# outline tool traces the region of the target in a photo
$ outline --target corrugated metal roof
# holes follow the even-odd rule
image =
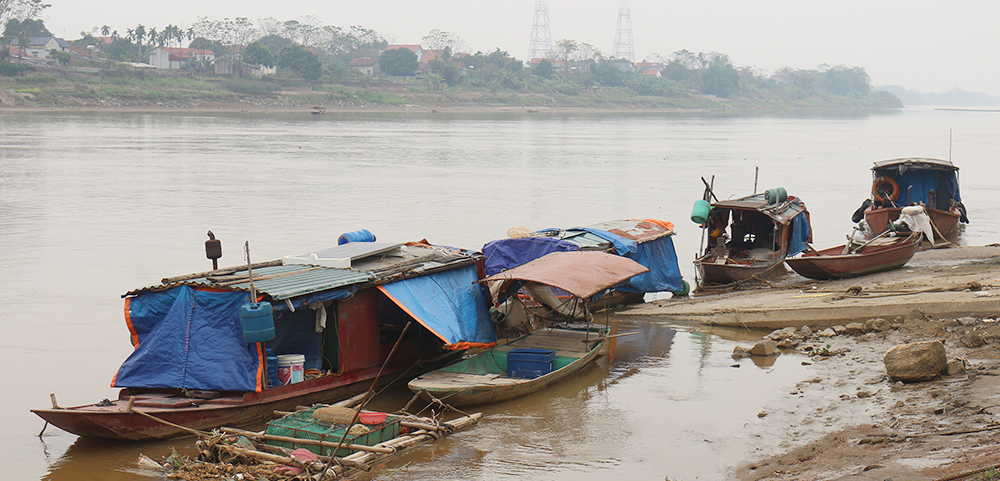
[[[255,290],[279,300],[365,282],[375,279],[375,275],[371,272],[300,265],[289,265],[257,268],[253,270]],[[134,295],[145,291],[175,287],[181,285],[236,290],[249,290],[249,281],[246,270],[230,275],[202,277],[137,289],[129,292],[124,295]]]
[[[254,286],[257,291],[270,297],[274,300],[282,300],[362,283],[391,281],[401,276],[419,275],[427,271],[474,262],[478,255],[470,251],[416,244],[398,246],[391,251],[383,252],[352,260],[352,269],[346,269],[298,264],[263,267],[253,269]],[[246,291],[250,288],[247,270],[242,270],[233,274],[193,278],[129,291],[125,296],[134,295],[146,291],[163,289],[184,285]]]
[[[289,299],[294,297],[338,288],[346,286],[370,281],[375,278],[374,274],[365,271],[296,265],[260,269],[260,273],[254,271],[254,286],[257,291],[269,295],[272,299],[279,300]],[[232,285],[230,287],[249,290],[249,280]],[[280,277],[266,278],[271,275]],[[258,280],[258,275],[263,278]]]
[[[777,204],[769,204],[765,198],[765,194],[761,193],[733,200],[718,201],[712,204],[713,209],[717,208],[741,210],[755,210],[769,216],[774,220],[782,224],[789,222],[789,221],[800,213],[806,210],[804,203],[799,199],[793,196],[789,196],[787,201]]]

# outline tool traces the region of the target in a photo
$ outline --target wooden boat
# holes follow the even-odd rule
[[[413,392],[432,396],[452,406],[464,406],[497,403],[539,391],[574,374],[599,357],[607,340],[604,330],[577,330],[553,328],[540,330],[451,365],[420,376],[409,382],[408,386]],[[535,378],[517,378],[508,376],[508,355],[515,349],[553,350],[555,354],[551,372]]]
[[[911,259],[919,247],[922,237],[921,233],[913,233],[908,236],[875,239],[871,242],[856,246],[847,244],[819,251],[804,251],[800,257],[786,258],[785,261],[795,272],[804,277],[820,280],[850,278],[899,268]]]
[[[708,205],[708,199],[696,202],[696,209],[702,208],[701,215],[691,215],[694,221],[701,224],[707,235],[707,243],[701,255],[693,262],[699,274],[699,285],[727,284],[784,271],[783,262],[787,256],[796,254],[806,249],[811,236],[811,230],[808,212],[803,201],[797,197],[785,195],[783,187],[733,200],[717,201]],[[706,197],[713,194],[706,188]]]
[[[325,107],[321,106],[312,106],[310,112],[314,115],[321,115],[326,113]]]
[[[116,399],[67,408],[59,407],[53,395],[53,408],[32,410],[49,423],[80,436],[132,440],[157,439],[189,434],[186,428],[206,430],[225,425],[236,426],[270,418],[275,410],[289,411],[300,405],[334,401],[367,389],[384,364],[383,380],[439,368],[470,347],[495,347],[496,340],[481,288],[476,284],[484,257],[480,254],[421,243],[350,242],[333,248],[251,266],[255,295],[273,307],[273,340],[248,343],[240,309],[248,302],[251,273],[246,266],[163,279],[160,285],[134,290],[124,295],[126,319],[135,349],[116,374],[111,386],[122,388]],[[306,373],[304,381],[278,385],[269,378],[267,348],[275,354],[302,354]],[[400,336],[399,346],[390,360],[388,354]],[[415,323],[402,335],[406,323]]]
[[[949,235],[959,222],[969,223],[965,206],[961,201],[958,174],[959,168],[953,165],[950,161],[930,158],[908,157],[876,162],[872,168],[873,180],[871,198],[866,201],[855,215],[855,222],[859,221],[861,211],[870,229],[876,232],[883,232],[889,224],[899,218],[902,207],[919,204],[924,205],[932,223],[936,230],[936,237],[941,238]]]
[[[458,406],[494,403],[537,392],[577,372],[600,356],[607,339],[607,326],[603,329],[593,329],[588,325],[585,329],[544,328],[455,364],[418,377],[407,384],[411,390],[425,397],[439,399],[448,404]],[[484,283],[500,283],[500,291],[516,301],[520,299],[516,294],[524,285],[533,284],[570,293],[585,306],[584,299],[649,270],[628,258],[592,251],[576,251],[551,253],[533,261],[484,279]],[[547,362],[546,353],[552,356],[551,366],[545,365],[534,372],[538,377],[521,377],[515,371],[515,354],[536,355],[543,356],[541,363]],[[518,351],[526,348],[533,351]]]

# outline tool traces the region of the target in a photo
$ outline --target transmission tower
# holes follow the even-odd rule
[[[529,47],[529,60],[535,58],[553,58],[553,53],[549,22],[548,8],[546,0],[537,0],[534,11],[532,34]]]
[[[615,36],[615,41],[613,51],[613,57],[626,59],[631,62],[635,61],[630,6],[629,0],[621,0],[618,12],[617,25]]]

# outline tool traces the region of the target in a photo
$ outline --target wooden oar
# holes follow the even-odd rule
[[[873,238],[863,243],[857,247],[850,250],[850,253],[853,254],[872,243],[876,240],[882,237],[891,232],[893,232],[892,229],[886,229],[885,231]]]
[[[617,334],[608,336],[601,336],[594,339],[584,340],[579,341],[581,342],[587,343],[594,342],[599,342],[608,339],[621,337],[628,336],[641,333],[641,331],[633,331],[633,332]]]

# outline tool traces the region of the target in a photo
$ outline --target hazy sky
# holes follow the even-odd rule
[[[736,66],[752,65],[771,73],[779,67],[814,68],[821,64],[865,67],[875,85],[894,84],[926,92],[942,92],[957,88],[1000,95],[1000,30],[995,27],[1000,2],[955,0],[703,0],[697,1],[631,0],[631,10],[635,51],[638,61],[657,53],[665,57],[679,49],[701,52],[718,51],[729,55]],[[527,59],[535,0],[434,0],[426,1],[380,0],[266,0],[170,0],[155,2],[128,0],[46,0],[51,6],[43,17],[51,32],[69,39],[106,24],[122,33],[139,24],[159,28],[172,23],[186,28],[202,17],[213,19],[246,17],[252,21],[270,16],[282,20],[314,16],[325,24],[346,28],[354,24],[374,29],[396,43],[418,43],[432,28],[450,31],[464,40],[472,51],[499,48],[522,60]],[[552,40],[568,39],[591,44],[607,54],[612,53],[619,4],[618,0],[548,0]]]

